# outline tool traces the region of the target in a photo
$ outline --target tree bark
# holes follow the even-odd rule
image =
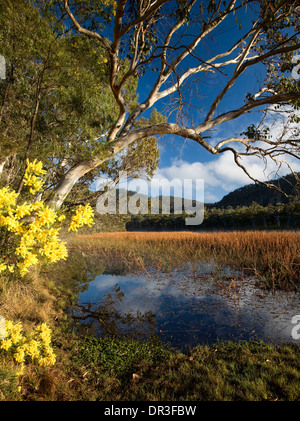
[[[2,174],[4,166],[8,158],[9,157],[4,157],[6,158],[1,159],[0,164],[0,175]]]
[[[71,167],[56,186],[50,198],[46,201],[48,205],[56,209],[60,208],[69,193],[80,177],[97,167],[121,150],[135,141],[143,138],[145,139],[155,135],[172,134],[176,134],[184,138],[189,138],[195,140],[213,154],[218,153],[213,147],[204,140],[202,136],[193,129],[188,128],[171,123],[162,123],[132,132],[127,135],[117,139],[109,144],[109,148],[105,155],[97,156],[93,158],[84,160]]]
[[[54,209],[59,209],[63,203],[69,193],[78,180],[85,174],[98,166],[108,158],[108,157],[101,160],[93,159],[87,159],[78,163],[69,170],[60,181],[57,185],[49,199],[46,202],[47,205]]]

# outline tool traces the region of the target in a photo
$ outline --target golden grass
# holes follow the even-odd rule
[[[68,248],[78,252],[79,257],[85,249],[92,257],[93,267],[100,263],[112,267],[130,270],[146,268],[151,265],[160,270],[170,269],[194,261],[214,259],[222,264],[247,270],[256,274],[271,287],[291,288],[300,283],[300,234],[291,232],[251,232],[194,233],[190,232],[119,232],[69,237]],[[54,272],[54,282],[47,279],[37,268],[30,278],[7,283],[0,295],[0,314],[6,318],[21,322],[26,330],[41,322],[46,322],[54,328],[53,337],[57,359],[56,366],[43,368],[28,364],[25,374],[19,382],[14,378],[15,367],[11,360],[2,359],[0,363],[0,400],[89,400],[93,397],[100,399],[115,397],[129,389],[121,383],[118,389],[110,372],[102,374],[101,381],[97,370],[94,377],[89,378],[87,364],[80,354],[76,356],[80,361],[75,365],[73,359],[78,339],[74,332],[70,331],[67,321],[65,326],[63,312],[67,304],[69,286],[64,285],[64,273],[57,268]],[[175,375],[169,380],[174,387],[182,388],[183,380],[197,374],[193,384],[203,384],[203,378],[207,378],[206,374],[201,374],[202,366],[188,368],[187,372],[182,372],[182,378],[177,378],[178,364],[170,365],[157,371],[157,363],[153,365],[153,370],[149,370],[149,379],[141,393],[135,395],[133,390],[125,397],[143,399],[155,379],[157,390],[148,399],[160,399],[161,385],[165,383],[172,369]],[[212,380],[212,391],[222,381],[228,379],[225,370],[216,380]],[[227,370],[231,367],[234,352],[237,359],[240,355],[240,350],[234,351],[229,350]],[[75,260],[74,274],[80,271],[80,260]],[[187,382],[185,395],[188,400],[191,391]],[[195,356],[187,364],[193,364],[199,358]],[[211,373],[214,365],[220,368],[218,359],[210,368]],[[261,375],[261,368],[258,364],[259,374],[253,373],[254,378]],[[164,399],[172,399],[172,393],[165,395]],[[18,384],[22,385],[22,393],[18,393]],[[263,359],[273,360],[268,354]],[[259,363],[263,358],[257,352]],[[202,398],[201,390],[196,398]],[[73,268],[67,266],[68,273]],[[161,372],[161,377],[154,379]],[[181,370],[187,369],[185,364]],[[232,390],[236,390],[235,382]]]
[[[46,276],[41,273],[41,267],[38,265],[32,269],[30,274],[23,278],[17,278],[5,283],[0,292],[0,315],[6,319],[22,323],[24,331],[31,331],[37,324],[44,323],[52,325],[54,320],[60,319],[64,318],[64,310],[60,305],[58,298],[57,286]]]
[[[235,231],[233,232],[206,232],[202,233],[188,232],[118,232],[76,236],[69,240],[69,250],[84,249],[96,254],[106,262],[113,264],[113,260],[120,265],[120,259],[128,266],[141,266],[153,265],[159,268],[166,269],[182,265],[190,261],[207,260],[213,258],[217,263],[248,271],[258,276],[268,287],[295,288],[300,280],[300,233],[288,231],[279,232],[259,231]]]

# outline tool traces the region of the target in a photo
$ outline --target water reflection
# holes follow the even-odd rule
[[[292,326],[291,320],[294,315],[299,314],[299,293],[290,293],[279,291],[274,294],[257,288],[253,280],[247,280],[235,273],[228,271],[224,273],[212,276],[206,268],[202,271],[189,271],[185,268],[171,273],[143,273],[136,275],[122,275],[102,274],[89,284],[88,289],[79,295],[79,304],[76,311],[76,316],[93,326],[99,335],[106,334],[129,334],[144,337],[155,335],[178,348],[191,347],[200,343],[212,344],[219,340],[244,340],[255,339],[273,343],[284,342],[298,342],[291,337]]]
[[[143,314],[139,309],[135,312],[120,310],[122,307],[122,301],[125,295],[117,283],[110,291],[102,296],[96,303],[92,302],[78,303],[73,310],[74,310],[74,318],[79,319],[87,327],[92,328],[96,334],[103,335],[110,335],[117,336],[129,334],[136,337],[145,338],[155,335],[155,314],[151,311],[145,311]]]

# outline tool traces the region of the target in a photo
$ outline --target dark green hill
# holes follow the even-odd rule
[[[198,226],[186,226],[185,221],[187,214],[184,212],[178,215],[174,214],[174,198],[171,198],[170,214],[164,215],[160,212],[156,215],[151,214],[145,215],[132,215],[126,225],[126,230],[130,231],[141,230],[149,231],[162,230],[208,230],[261,229],[299,229],[300,223],[300,207],[299,194],[300,186],[296,178],[300,176],[297,172],[296,177],[291,174],[272,182],[284,192],[287,196],[262,184],[250,184],[236,190],[223,197],[219,202],[212,204],[205,204],[204,221]]]
[[[275,205],[278,203],[287,203],[293,200],[299,200],[300,196],[300,185],[298,177],[300,178],[300,173],[296,173],[296,178],[293,174],[289,174],[274,181],[266,183],[275,185],[278,187],[290,197],[286,197],[284,194],[280,194],[278,191],[269,188],[264,185],[258,183],[256,184],[249,184],[237,189],[223,197],[220,201],[213,204],[209,204],[208,207],[212,207],[219,208],[231,206],[234,208],[238,206],[249,206],[253,201],[262,206],[267,206],[270,204]]]

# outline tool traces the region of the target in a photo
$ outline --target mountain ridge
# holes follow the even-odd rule
[[[236,189],[226,195],[218,202],[205,204],[205,206],[218,208],[231,206],[235,208],[238,206],[249,206],[253,201],[262,206],[275,205],[281,203],[285,204],[292,200],[300,200],[300,172],[293,174],[291,173],[272,181],[266,181],[265,184],[273,184],[281,189],[288,197],[281,193],[271,188],[259,183],[247,184],[244,186]]]

